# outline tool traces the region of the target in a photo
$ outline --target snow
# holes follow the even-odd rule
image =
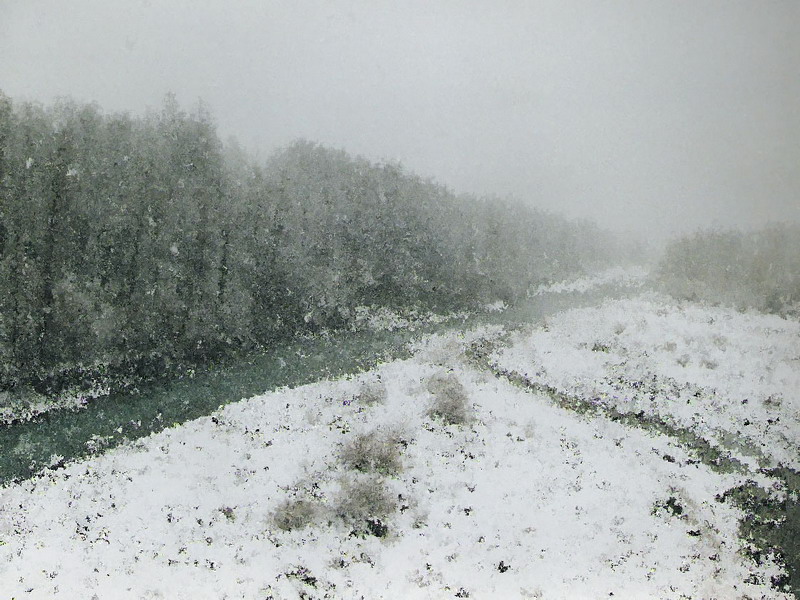
[[[488,312],[502,312],[508,309],[508,305],[504,301],[500,300],[487,304],[483,308]]]
[[[701,432],[704,437],[717,441],[738,439],[770,465],[782,464],[800,468],[800,396],[800,323],[770,315],[689,304],[679,305],[655,293],[636,298],[606,302],[602,306],[572,310],[548,319],[547,326],[517,335],[510,345],[495,356],[496,363],[564,391],[599,400],[624,411],[666,416],[675,424]]]
[[[703,388],[702,400],[688,404],[661,397],[648,408],[691,425],[695,410],[711,430],[731,430],[744,412],[767,437],[769,460],[788,459],[796,411],[798,324],[760,315],[672,304],[655,295],[645,296],[557,314],[543,326],[509,335],[500,325],[430,336],[415,344],[413,358],[387,363],[363,375],[279,390],[229,405],[210,415],[0,490],[0,588],[3,598],[453,598],[626,598],[789,598],[762,584],[744,583],[752,573],[765,582],[781,570],[768,556],[759,567],[743,556],[737,530],[741,510],[714,497],[747,479],[767,480],[752,473],[719,473],[693,460],[676,441],[603,418],[582,416],[556,406],[547,395],[528,392],[491,373],[465,351],[476,344],[505,346],[491,355],[496,365],[520,370],[566,390],[591,393],[610,375],[667,377]],[[359,474],[343,465],[341,450],[359,435],[375,433],[400,441],[402,469],[395,475]],[[387,536],[351,535],[355,524],[339,516],[359,481],[384,491],[395,509],[383,519]],[[445,425],[428,416],[434,399],[426,383],[434,374],[452,374],[465,389],[472,417],[466,425]],[[275,514],[293,499],[303,499],[316,510],[309,525],[287,532],[276,526]],[[767,416],[780,415],[783,426],[765,425]],[[605,402],[626,402],[607,393]],[[786,435],[785,446],[771,446]],[[365,395],[365,388],[386,392]],[[688,354],[684,367],[675,361]]]
[[[553,293],[567,293],[571,292],[584,293],[603,285],[616,284],[628,287],[642,287],[649,273],[645,268],[636,266],[630,267],[617,266],[606,270],[598,274],[592,275],[577,279],[568,279],[546,285],[541,285],[532,293],[533,297]]]
[[[22,422],[32,420],[48,411],[57,410],[76,410],[84,407],[92,399],[100,396],[109,391],[105,388],[98,387],[83,394],[77,393],[63,393],[54,398],[49,398],[32,394],[27,398],[14,398],[7,392],[0,392],[0,426],[15,422]]]
[[[349,328],[353,331],[393,331],[402,329],[414,331],[427,325],[438,324],[457,320],[464,321],[469,318],[470,313],[464,311],[445,314],[439,314],[428,311],[421,311],[416,309],[400,310],[394,310],[387,307],[373,306],[358,306],[354,308],[352,324]],[[492,305],[492,307],[486,307],[488,311],[499,311],[503,308]]]

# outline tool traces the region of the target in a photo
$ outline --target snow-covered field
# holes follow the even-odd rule
[[[737,453],[737,458],[747,461],[753,456],[761,458],[762,466],[774,466],[779,463],[800,469],[800,322],[754,312],[744,313],[724,308],[709,308],[694,304],[677,305],[671,300],[655,293],[626,300],[610,301],[598,307],[577,309],[558,314],[542,327],[516,335],[508,346],[495,354],[495,364],[522,374],[528,378],[620,410],[661,416]]]
[[[0,598],[553,598],[788,598],[768,586],[780,569],[768,555],[759,567],[742,553],[737,531],[741,510],[714,497],[750,478],[769,486],[768,477],[756,473],[756,459],[742,451],[746,472],[724,473],[697,462],[679,441],[599,417],[590,418],[556,406],[549,395],[527,391],[492,374],[492,367],[517,371],[552,387],[622,409],[632,404],[721,442],[724,433],[761,449],[761,462],[797,464],[800,325],[776,318],[687,305],[680,308],[654,294],[558,314],[544,326],[510,334],[498,326],[428,337],[417,345],[412,359],[392,362],[359,376],[278,391],[226,406],[217,413],[0,490]],[[498,348],[483,365],[467,349],[493,344]],[[448,424],[431,411],[462,417],[463,423]]]

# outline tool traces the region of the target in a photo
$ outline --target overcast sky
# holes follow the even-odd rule
[[[603,225],[647,231],[659,236],[696,227],[757,224],[769,220],[800,220],[800,5],[799,1],[674,0],[554,1],[525,0],[331,0],[326,2],[233,0],[0,0],[0,87],[15,100],[31,99],[46,102],[63,95],[98,103],[105,110],[141,113],[172,90],[186,108],[201,98],[211,107],[223,138],[232,135],[262,156],[300,136],[374,159],[400,160],[409,170],[432,177],[459,192],[511,194],[544,208],[595,219]]]

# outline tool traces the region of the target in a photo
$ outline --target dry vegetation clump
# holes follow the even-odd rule
[[[468,423],[471,419],[471,408],[466,390],[454,374],[441,372],[433,375],[427,380],[426,389],[433,395],[434,400],[428,412],[430,416],[443,422],[447,425],[460,425]]]
[[[318,515],[318,507],[315,501],[303,498],[292,498],[281,503],[272,515],[272,519],[275,525],[282,531],[290,531],[303,528],[312,523]]]
[[[378,404],[384,404],[388,396],[386,385],[378,378],[364,380],[360,385],[358,391],[355,396],[355,400],[361,405],[370,406]]]
[[[389,516],[397,510],[397,501],[395,497],[390,491],[384,479],[374,474],[353,474],[342,479],[339,492],[334,499],[332,507],[333,514],[359,533],[382,536],[386,532],[383,524]]]
[[[400,453],[400,446],[403,442],[402,437],[395,433],[374,431],[369,433],[358,435],[343,447],[340,453],[340,459],[345,468],[363,472],[376,472],[382,475],[391,476],[398,475],[402,468]]]

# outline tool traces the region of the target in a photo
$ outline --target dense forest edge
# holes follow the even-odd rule
[[[742,310],[749,308],[786,317],[800,317],[800,224],[775,224],[750,232],[731,230],[704,230],[672,240],[667,246],[654,272],[654,277],[658,288],[680,300],[698,301],[718,305],[726,305]]]
[[[161,107],[142,116],[103,113],[96,105],[62,100],[50,106],[12,100],[0,92],[0,404],[73,391],[107,393],[215,361],[233,352],[256,351],[293,336],[347,328],[364,306],[443,311],[473,309],[498,300],[514,305],[537,286],[627,260],[639,250],[587,222],[571,221],[512,200],[458,196],[443,186],[410,173],[397,164],[373,162],[301,140],[277,151],[262,165],[233,142],[223,145],[210,112],[201,104],[187,113],[170,94]]]

